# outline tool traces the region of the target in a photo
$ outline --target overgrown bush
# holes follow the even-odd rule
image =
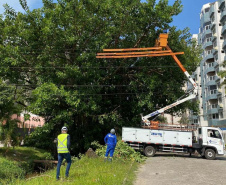
[[[23,178],[25,177],[25,173],[26,173],[24,169],[20,168],[18,164],[17,163],[17,162],[10,161],[4,158],[0,157],[0,184],[2,184],[12,181],[12,179],[19,178]]]
[[[129,160],[139,162],[145,161],[144,160],[147,158],[140,153],[141,152],[136,151],[127,144],[119,140],[117,143],[114,154],[114,157],[119,158],[123,160]],[[95,151],[98,156],[100,156],[104,157],[106,151],[107,145],[100,145],[99,142],[95,141],[90,144],[96,148],[96,150]]]
[[[51,124],[46,123],[43,127],[37,128],[36,128],[34,132],[33,132],[28,136],[24,139],[26,140],[24,141],[26,146],[30,146],[35,147],[42,149],[49,150],[54,149],[52,148],[56,145],[53,144],[53,140],[51,136],[52,132],[53,129]]]

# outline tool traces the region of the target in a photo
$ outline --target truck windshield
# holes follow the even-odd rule
[[[221,135],[219,131],[218,130],[208,129],[208,137],[216,138],[221,139]]]

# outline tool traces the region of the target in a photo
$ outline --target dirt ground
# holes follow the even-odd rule
[[[137,173],[137,178],[134,185],[226,185],[226,156],[222,157],[217,157],[216,160],[208,160],[204,159],[198,155],[189,157],[189,154],[180,155],[182,154],[178,154],[160,153],[162,154],[157,154],[153,157],[148,158],[144,164],[142,164]]]

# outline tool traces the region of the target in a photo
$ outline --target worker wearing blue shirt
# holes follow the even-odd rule
[[[105,157],[105,162],[107,159],[110,152],[110,158],[107,160],[112,161],[112,159],[114,152],[117,142],[117,138],[115,134],[115,129],[111,129],[110,133],[106,135],[104,139],[105,143],[106,145],[107,143],[107,147]]]

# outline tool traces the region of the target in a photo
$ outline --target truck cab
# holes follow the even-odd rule
[[[198,141],[198,145],[200,145],[201,150],[198,150],[201,156],[202,156],[208,159],[212,159],[215,158],[216,155],[224,155],[225,153],[225,143],[222,134],[222,130],[221,132],[220,128],[208,127],[199,127],[198,130],[198,138],[197,136]]]

